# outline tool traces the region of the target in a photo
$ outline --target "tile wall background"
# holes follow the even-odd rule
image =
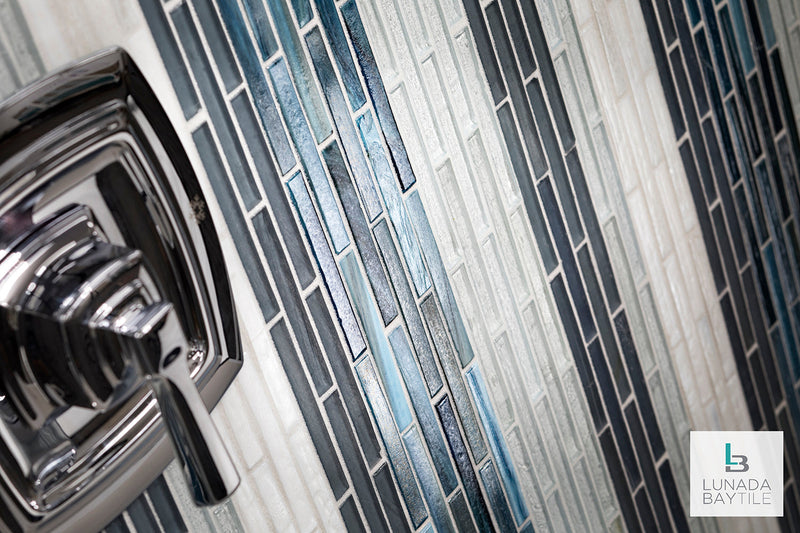
[[[681,79],[676,65],[691,67],[709,19],[681,23],[682,4],[623,0],[361,1],[308,0],[128,1],[99,8],[87,0],[56,6],[43,0],[0,2],[0,18],[15,21],[15,34],[0,31],[0,67],[13,74],[0,93],[109,43],[125,45],[153,83],[204,182],[212,216],[227,223],[222,231],[244,334],[246,366],[214,413],[244,480],[231,502],[210,510],[193,509],[174,464],[107,530],[274,531],[355,530],[683,530],[776,529],[775,521],[691,521],[679,495],[688,492],[688,429],[747,429],[755,406],[769,427],[766,394],[774,403],[777,387],[762,354],[795,317],[765,323],[766,344],[742,344],[730,323],[764,299],[738,306],[735,276],[725,247],[707,252],[709,219],[733,227],[724,189],[709,210],[687,208],[698,190],[730,168],[732,154],[707,143],[708,175],[686,163],[719,124],[716,109],[700,112],[702,138],[675,132],[688,95],[703,100],[696,86],[676,95],[667,81]],[[783,100],[762,127],[768,154],[749,160],[777,175],[784,155],[785,187],[797,186],[796,164],[784,148],[797,140],[790,104],[798,96],[797,70],[787,44],[798,31],[793,17],[782,18],[764,64],[753,22],[798,6],[741,1],[748,9],[735,33],[742,48],[749,38],[757,60],[751,84],[771,68]],[[791,428],[795,391],[771,406],[774,422]],[[763,275],[775,283],[795,282],[796,258]],[[797,205],[793,197],[783,222],[789,245]],[[740,2],[729,0],[711,9],[722,21]],[[766,258],[784,242],[772,234],[760,250]],[[752,263],[733,263],[745,283]],[[787,499],[795,498],[794,478],[787,483]],[[739,179],[727,195],[744,195]],[[736,64],[732,47],[719,56]]]

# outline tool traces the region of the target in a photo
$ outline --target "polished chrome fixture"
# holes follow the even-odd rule
[[[56,529],[83,531],[100,529],[156,477],[172,456],[168,440],[182,464],[191,490],[199,504],[213,504],[229,496],[239,483],[237,473],[208,412],[242,365],[235,312],[219,242],[201,190],[182,145],[150,87],[126,52],[114,48],[79,62],[25,88],[0,105],[0,530],[42,531]]]

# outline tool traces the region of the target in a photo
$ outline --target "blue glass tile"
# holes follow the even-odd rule
[[[470,461],[468,453],[459,430],[458,421],[447,396],[444,396],[436,405],[437,411],[449,445],[451,453],[455,460],[458,471],[479,531],[492,531],[491,519],[477,477]],[[471,526],[472,523],[468,512],[460,517]],[[457,522],[459,522],[459,514],[453,509]],[[455,505],[451,499],[451,506]]]
[[[381,452],[379,444],[368,414],[366,406],[357,386],[350,364],[350,359],[342,348],[337,332],[320,289],[316,288],[306,299],[309,310],[318,332],[322,344],[329,361],[338,388],[351,419],[362,450],[368,465],[372,467],[377,464],[381,457]]]
[[[415,427],[411,427],[404,435],[403,439],[420,482],[425,499],[431,511],[431,518],[438,532],[447,533],[454,533],[453,525],[448,512],[447,506],[438,485],[434,471],[427,457],[424,446]]]
[[[499,530],[505,532],[516,530],[515,524],[508,507],[497,473],[491,460],[488,460],[480,470],[480,474],[491,506],[494,512],[495,518]]]
[[[525,526],[520,529],[520,533],[534,533],[534,529],[532,523],[528,522]]]
[[[432,458],[436,472],[445,493],[449,494],[454,490],[458,483],[452,464],[428,396],[426,388],[412,352],[402,327],[398,326],[389,334],[389,340],[416,414],[422,434]]]
[[[385,462],[376,472],[373,476],[373,478],[391,529],[395,533],[410,533],[409,525],[401,504],[397,490],[397,486],[392,478],[389,466]]]
[[[310,21],[313,17],[313,13],[310,5],[308,0],[291,0],[298,22],[299,27],[303,28],[302,27]]]
[[[396,295],[422,370],[429,394],[432,398],[441,388],[442,382],[416,303],[416,299],[412,293],[401,262],[389,233],[389,229],[385,219],[381,219],[373,230],[381,252],[382,257],[388,271]]]
[[[448,500],[451,512],[455,520],[456,529],[461,533],[475,533],[475,526],[472,520],[469,508],[462,492],[458,490]],[[491,529],[487,529],[487,531],[491,531]]]
[[[770,343],[762,317],[762,313],[759,304],[761,300],[753,275],[753,268],[749,265],[742,273],[741,277],[742,279],[744,292],[747,298],[747,303],[753,317],[753,323],[760,356],[763,362],[766,378],[769,384],[769,390],[771,394],[771,403],[776,406],[781,403],[784,397],[778,377],[778,372],[772,352],[770,348]],[[790,410],[793,404],[790,401]]]
[[[285,320],[281,319],[271,328],[271,335],[277,351],[308,430],[335,498],[339,499],[350,486],[340,463],[324,421],[316,397],[306,377],[304,370],[293,345]]]
[[[326,138],[332,131],[330,123],[324,109],[322,101],[316,87],[315,81],[303,49],[301,41],[285,0],[266,0],[271,12],[280,43],[282,44],[287,62],[291,70],[295,85],[315,138],[318,143]],[[293,3],[308,5],[307,0],[293,0]],[[280,100],[281,90],[276,87]],[[299,25],[303,25],[302,19]]]
[[[304,166],[334,248],[335,253],[341,252],[350,242],[329,182],[322,165],[315,142],[309,129],[295,92],[294,86],[287,70],[285,62],[281,59],[269,68],[270,75],[274,83],[279,102],[291,136],[297,148],[301,161]]]
[[[747,27],[741,5],[740,0],[729,0],[728,4],[732,17],[740,53],[744,63],[745,71],[749,73],[755,66],[750,38],[747,29]]]
[[[772,48],[776,43],[776,38],[770,12],[769,6],[766,0],[757,0],[757,4],[762,27],[764,32],[764,38],[767,49]],[[753,22],[756,18],[751,15],[751,19]]]
[[[575,139],[570,120],[568,115],[558,79],[556,75],[554,65],[538,13],[538,9],[534,2],[521,2],[523,13],[527,23],[529,36],[536,56],[539,62],[539,67],[542,83],[549,96],[549,102],[562,145],[565,152],[569,151],[575,143]]]
[[[573,192],[561,152],[546,105],[544,95],[538,80],[534,79],[527,85],[527,94],[533,109],[534,115],[550,166],[552,176],[552,180],[555,184],[573,244],[576,245],[583,240],[584,234],[582,223],[577,209]]]
[[[230,102],[242,132],[242,135],[262,184],[268,201],[286,242],[293,243],[301,243],[300,231],[293,216],[281,182],[268,151],[248,98],[245,92],[241,92]],[[287,250],[301,286],[305,288],[316,278],[316,274],[304,247],[300,245],[289,245]]]
[[[246,271],[263,316],[265,321],[271,320],[279,310],[275,295],[250,235],[246,222],[239,207],[228,179],[207,123],[203,125],[192,134],[193,141],[196,145],[216,198],[219,204],[232,237],[239,256]]]
[[[219,91],[208,59],[204,51],[197,31],[186,4],[182,4],[172,13],[173,21],[193,71],[210,120],[214,128],[245,206],[247,210],[252,209],[261,199],[240,144],[225,103]]]
[[[709,1],[701,1],[700,3],[703,8],[707,31],[712,44],[712,49],[714,53],[716,67],[719,79],[723,89],[723,94],[727,94],[732,88],[731,78],[726,60],[713,3]]]
[[[351,495],[340,505],[340,510],[346,529],[349,533],[366,533],[366,530],[360,516],[353,496]]]
[[[614,391],[614,385],[599,341],[595,339],[588,347],[588,354],[595,372],[598,385],[607,409],[609,421],[619,449],[621,459],[631,487],[638,485],[641,480],[641,473],[636,461],[636,457],[632,445],[631,438],[628,432],[620,404]]]
[[[516,0],[501,0],[502,6],[511,41],[514,45],[523,77],[526,78],[532,74],[536,66],[531,48],[525,33],[525,27]]]
[[[363,144],[365,148],[395,232],[410,275],[413,281],[417,295],[421,295],[429,288],[431,283],[411,222],[399,191],[388,159],[381,143],[380,134],[374,123],[370,110],[358,118],[357,122]]]
[[[614,332],[611,326],[611,321],[592,262],[588,246],[583,245],[577,253],[580,267],[597,323],[600,336],[611,369],[611,373],[616,384],[620,401],[624,403],[632,391],[630,382],[626,373],[626,369],[621,357]]]
[[[179,533],[188,531],[176,503],[162,474],[148,487],[147,491],[154,509],[162,526],[165,531]]]
[[[336,390],[324,400],[324,406],[344,462],[348,470],[353,485],[353,489],[360,502],[367,524],[372,531],[388,531],[388,525],[382,512],[380,503],[369,473],[361,458],[359,448],[343,406],[338,392]]]
[[[689,16],[692,27],[696,25],[701,21],[701,15],[697,4],[697,0],[685,0],[686,6]]]
[[[295,334],[299,349],[314,383],[317,394],[321,395],[333,385],[330,373],[305,309],[297,287],[292,277],[290,268],[276,231],[268,213],[262,209],[252,219],[254,229],[275,281],[276,289],[281,299],[287,317]]]
[[[445,268],[418,192],[414,191],[408,196],[406,205],[410,212],[420,243],[424,256],[429,267],[434,287],[439,297],[443,315],[447,324],[462,366],[466,366],[474,358],[474,353],[465,329],[462,318],[454,297]]]
[[[420,306],[438,357],[441,364],[460,419],[469,443],[475,463],[479,463],[487,453],[486,445],[484,440],[464,382],[461,373],[457,358],[451,346],[447,331],[438,308],[434,294],[430,294],[421,302]]]
[[[629,372],[649,441],[653,456],[658,460],[665,452],[664,444],[656,416],[653,409],[650,395],[647,386],[647,382],[643,373],[632,335],[625,312],[621,311],[614,319],[614,324]]]
[[[508,103],[504,103],[498,110],[497,113],[506,146],[508,150],[512,165],[515,174],[530,223],[546,270],[549,274],[558,266],[558,262],[535,190],[535,186],[526,161],[524,150],[518,135],[511,109]]]
[[[521,525],[529,515],[519,484],[514,466],[497,418],[489,397],[483,377],[478,366],[474,366],[467,371],[466,376],[474,401],[491,449],[498,466],[501,478],[507,494],[517,524]],[[491,506],[497,510],[494,501]]]
[[[792,109],[791,99],[788,90],[780,55],[780,50],[777,48],[770,53],[770,60],[775,79],[776,87],[783,109],[786,110]],[[800,140],[796,123],[791,120],[787,120],[786,124],[794,154],[800,154]]]
[[[194,4],[200,27],[204,33],[211,52],[227,92],[230,92],[242,82],[239,72],[212,2],[198,2]]]
[[[376,306],[363,275],[358,265],[355,254],[351,251],[344,256],[339,263],[357,313],[367,338],[367,342],[374,357],[391,405],[398,428],[402,431],[411,423],[411,415],[397,368],[391,351],[383,331],[383,324],[376,310]]]
[[[287,183],[293,203],[305,231],[307,239],[310,243],[325,284],[328,290],[353,358],[356,359],[364,350],[366,346],[363,336],[357,322],[334,259],[301,174],[297,172]]]
[[[336,7],[333,0],[317,0],[316,4],[320,15],[320,20],[330,43],[332,52],[335,59],[353,111],[359,109],[366,101],[358,74],[349,49],[347,40],[343,31]]]
[[[550,178],[546,178],[539,183],[538,189],[542,200],[542,204],[553,234],[554,239],[561,261],[568,288],[575,304],[576,311],[585,340],[587,341],[593,338],[597,332],[596,327],[589,304],[580,276],[578,268],[557,203]]]
[[[751,167],[751,161],[743,141],[742,131],[735,99],[731,98],[727,103],[727,113],[732,127],[731,131],[733,135],[734,144],[743,169],[745,178],[744,182],[744,186],[747,190],[755,216],[754,220],[756,233],[759,243],[763,243],[768,236],[767,229],[760,196]],[[747,211],[739,211],[743,213]]]
[[[736,319],[729,294],[725,294],[720,300],[720,304],[731,345],[734,359],[740,378],[745,399],[747,404],[751,419],[754,428],[760,428],[763,421],[757,400],[751,375],[749,371],[747,360],[740,338],[738,325]]]
[[[516,65],[513,49],[506,32],[499,6],[497,2],[493,2],[486,7],[486,13],[488,24],[495,42],[495,46],[502,70],[506,77],[508,84],[510,100],[519,123],[521,139],[526,148],[534,175],[538,178],[544,175],[547,170],[547,163],[544,156],[535,123],[525,93],[522,80]]]
[[[404,191],[414,184],[416,180],[395,120],[367,37],[354,0],[348,0],[343,4],[341,11],[357,58],[379,123],[389,149],[392,162]]]
[[[577,148],[573,148],[566,156],[567,167],[572,180],[579,208],[586,226],[587,235],[593,251],[600,279],[604,289],[609,310],[612,314],[621,304],[620,297],[611,263],[604,238],[592,203],[591,196],[579,158]]]
[[[628,487],[618,452],[615,446],[611,432],[607,427],[598,437],[602,451],[620,506],[621,513],[628,531],[632,533],[643,531],[639,523],[630,491]]]
[[[280,119],[273,96],[265,77],[261,64],[250,39],[242,16],[235,2],[218,2],[220,14],[231,39],[236,55],[239,60],[248,86],[263,126],[275,155],[282,174],[286,173],[295,165],[295,158]]]
[[[396,479],[410,516],[414,529],[421,525],[428,515],[407,456],[406,454],[391,411],[379,384],[378,377],[369,357],[363,359],[357,366],[357,372],[385,447],[387,455],[395,474]]]
[[[319,28],[315,28],[306,35],[306,41],[321,85],[341,141],[344,152],[351,169],[369,220],[373,221],[383,210],[363,152],[337,77],[329,58]]]
[[[177,44],[161,6],[148,0],[141,0],[140,5],[148,25],[158,48],[183,112],[185,118],[189,119],[199,111],[200,105],[198,97]]]
[[[778,268],[772,243],[764,249],[764,255],[768,272],[768,277],[773,298],[775,302],[778,313],[778,318],[784,341],[784,345],[790,361],[795,382],[800,376],[800,353],[795,342],[784,292],[781,286]]]
[[[562,275],[558,274],[551,282],[551,287],[559,314],[567,335],[567,340],[574,358],[594,424],[595,431],[602,429],[606,424],[606,418],[603,406],[583,341],[580,335],[578,324],[572,309]]]
[[[507,95],[501,72],[494,53],[493,52],[494,48],[490,39],[486,24],[483,17],[480,5],[479,0],[464,0],[464,6],[468,21],[475,39],[475,45],[481,61],[493,98],[494,105],[498,103]]]
[[[265,7],[263,0],[243,0],[245,11],[260,51],[262,60],[266,60],[274,54],[278,49],[278,44],[273,33]]]
[[[757,77],[750,78],[750,90],[756,105],[756,113],[759,118],[761,132],[764,138],[769,140],[765,144],[767,155],[767,159],[773,180],[774,194],[778,202],[779,211],[773,211],[769,212],[772,223],[780,225],[781,221],[785,221],[790,215],[788,201],[788,196],[782,179],[778,155],[774,144],[771,140],[773,136],[769,121],[767,112],[765,108],[763,95]],[[780,235],[780,231],[776,225],[773,229],[774,235]]]
[[[659,472],[675,527],[678,532],[687,532],[690,530],[674,479],[669,460],[663,462],[659,468]]]
[[[389,285],[370,232],[369,225],[360,206],[358,198],[349,173],[336,142],[334,142],[323,149],[323,157],[336,189],[351,230],[357,248],[363,263],[384,323],[387,324],[396,317],[398,312]]]
[[[158,523],[156,518],[149,506],[146,499],[143,494],[133,501],[127,509],[128,514],[133,524],[136,531],[159,531]]]

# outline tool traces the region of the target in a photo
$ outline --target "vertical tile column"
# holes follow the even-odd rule
[[[768,0],[767,4],[769,12],[773,21],[774,33],[781,51],[781,60],[794,118],[796,128],[800,128],[800,5],[794,0]],[[758,9],[766,14],[765,2],[758,2]]]

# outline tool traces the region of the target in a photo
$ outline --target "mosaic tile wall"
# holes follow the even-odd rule
[[[721,2],[673,2],[669,5],[642,0],[641,6],[700,225],[753,427],[784,430],[788,463],[785,493],[787,513],[781,524],[795,531],[800,525],[797,509],[798,443],[797,427],[800,417],[796,387],[800,375],[798,278],[800,271],[800,243],[798,239],[798,138],[779,47],[766,1],[736,0]]]
[[[773,23],[773,27],[781,52],[781,59],[794,118],[796,124],[800,129],[800,7],[796,0],[768,0],[768,7]],[[759,3],[759,10],[766,15],[766,11],[761,3]]]

